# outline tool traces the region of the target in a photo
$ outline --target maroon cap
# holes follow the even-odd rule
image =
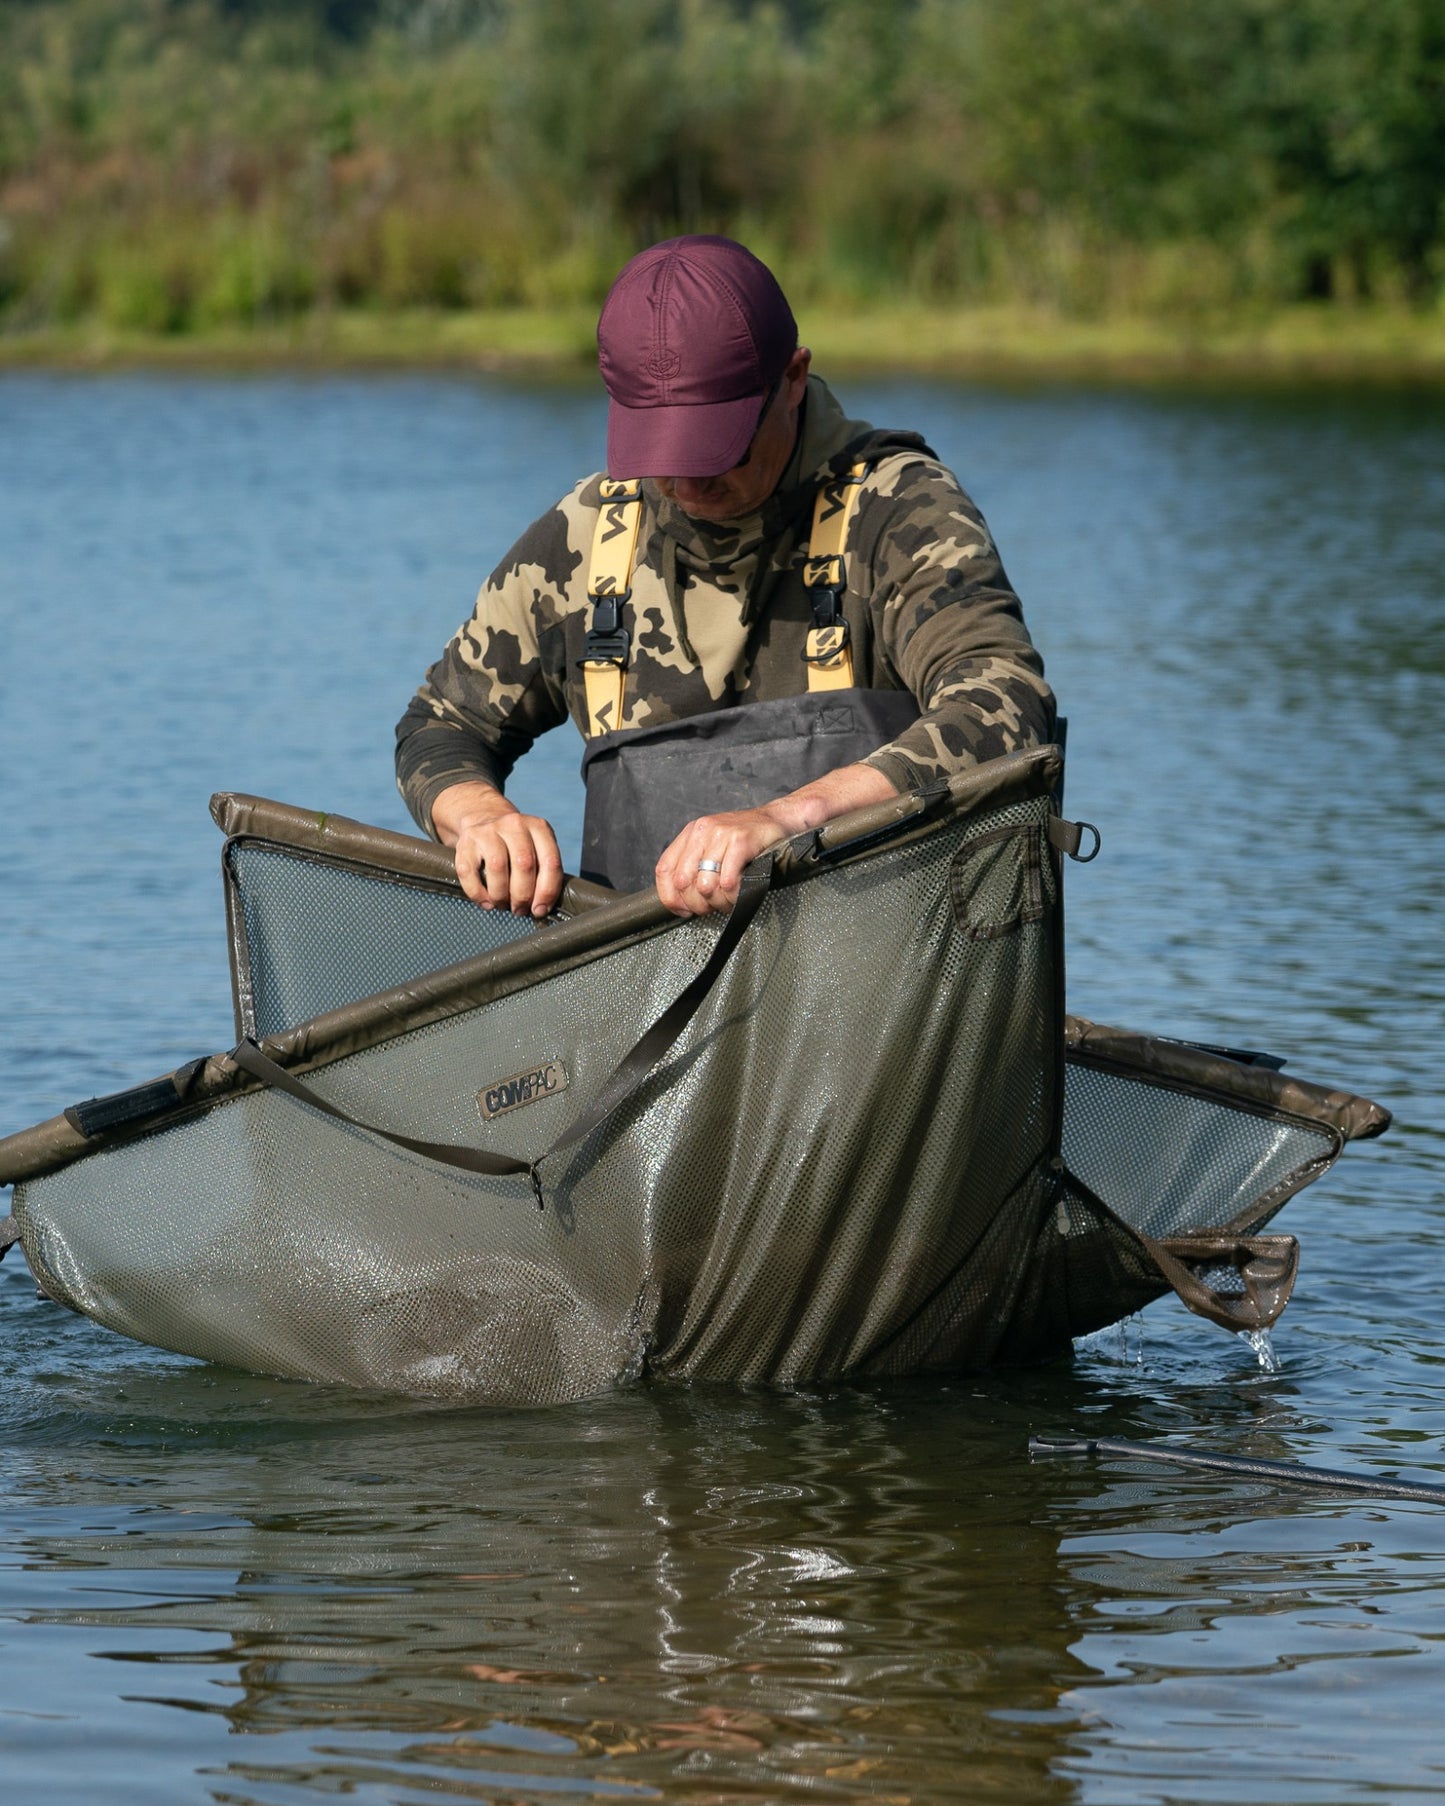
[[[763,402],[797,347],[797,325],[771,271],[739,243],[717,235],[690,235],[662,242],[634,257],[617,277],[603,306],[598,328],[600,368],[610,399],[606,463],[611,477],[705,477],[723,474],[742,458],[760,421]]]

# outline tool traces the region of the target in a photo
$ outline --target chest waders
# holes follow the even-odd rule
[[[658,856],[698,813],[760,807],[843,765],[857,762],[904,731],[920,714],[910,692],[857,687],[849,631],[840,603],[847,586],[843,547],[868,465],[862,461],[820,486],[803,571],[813,611],[802,657],[807,683],[798,695],[722,708],[661,725],[622,728],[631,639],[621,617],[628,598],[643,509],[641,482],[604,480],[587,585],[592,614],[582,664],[589,738],[582,763],[586,794],[581,874],[625,892],[650,886]]]

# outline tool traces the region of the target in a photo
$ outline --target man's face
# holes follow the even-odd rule
[[[791,457],[796,442],[798,409],[805,391],[811,352],[802,346],[794,354],[785,371],[778,392],[761,419],[744,461],[718,476],[700,478],[659,476],[655,480],[661,493],[692,518],[720,524],[756,513],[773,493]]]

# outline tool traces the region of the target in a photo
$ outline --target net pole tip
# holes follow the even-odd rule
[[[1031,1435],[1028,1444],[1028,1452],[1030,1459],[1057,1457],[1083,1458],[1093,1455],[1097,1446],[1093,1440],[1079,1437],[1047,1436]]]

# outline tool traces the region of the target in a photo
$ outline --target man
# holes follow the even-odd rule
[[[787,302],[770,272],[738,243],[708,235],[654,245],[623,268],[599,317],[600,368],[609,395],[608,478],[588,476],[523,535],[482,588],[474,611],[432,668],[397,729],[397,783],[418,823],[455,852],[459,882],[477,904],[545,916],[560,895],[562,869],[551,825],[516,809],[502,789],[513,764],[539,734],[571,717],[588,739],[584,870],[628,889],[654,878],[663,903],[682,916],[730,908],[746,862],[785,837],[1052,735],[1055,705],[981,514],[920,438],[850,420],[811,368]],[[619,572],[606,564],[630,532],[636,541]]]

